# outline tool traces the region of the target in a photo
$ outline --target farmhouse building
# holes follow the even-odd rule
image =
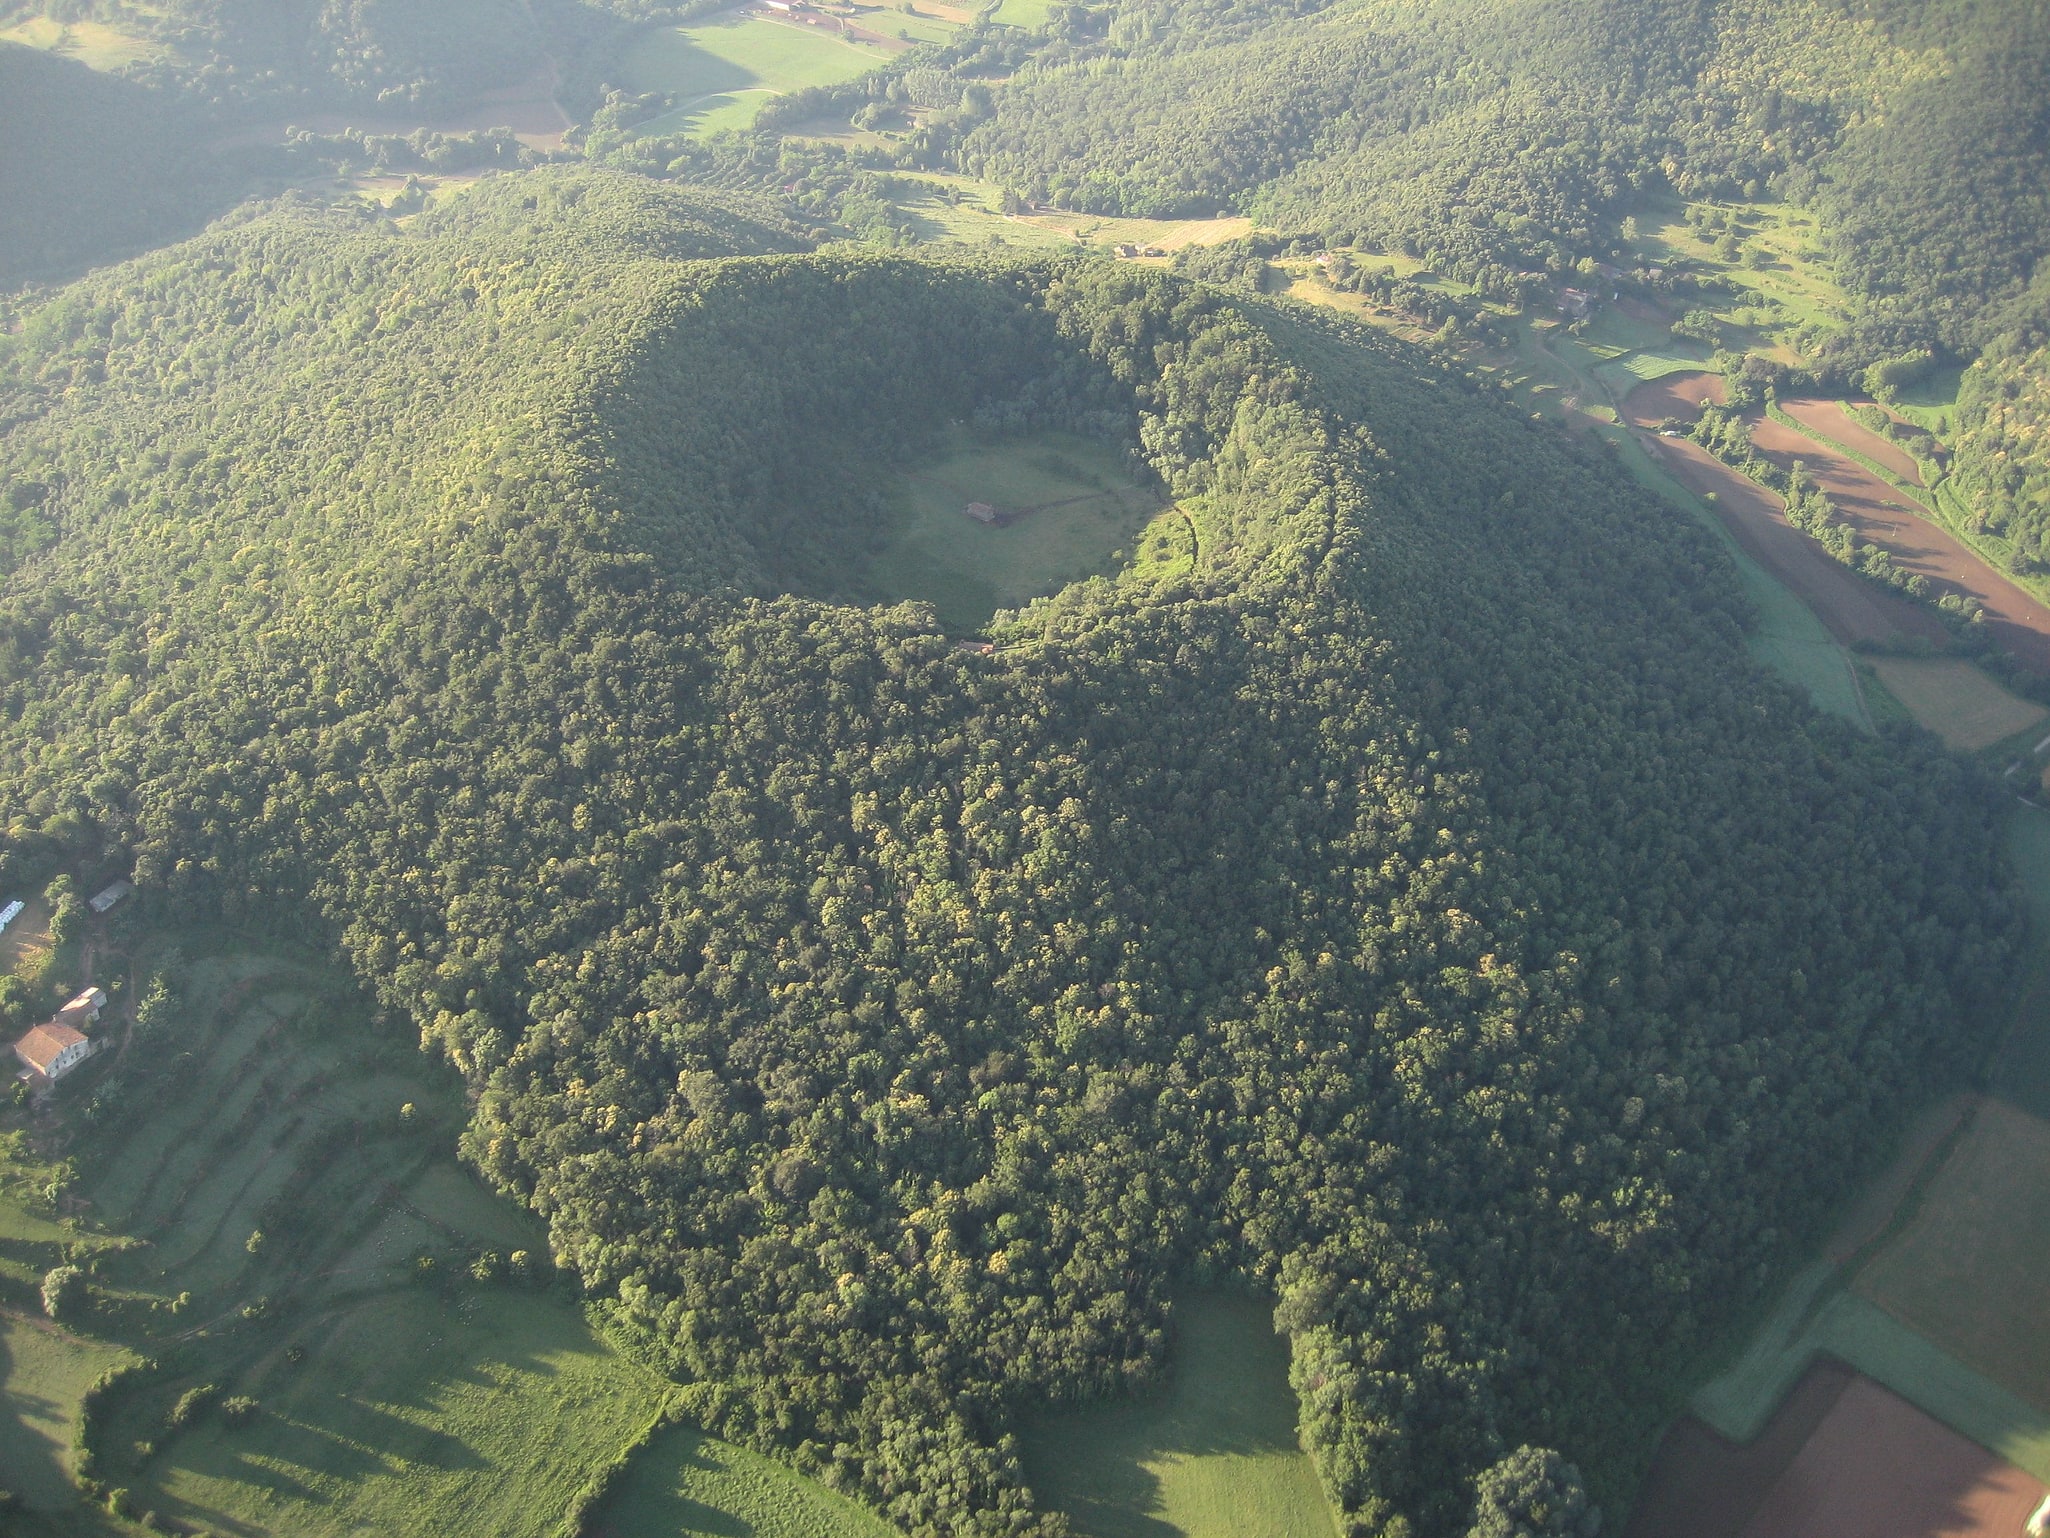
[[[1130,243],[1119,243],[1114,248],[1116,256],[1120,258],[1136,258],[1139,253],[1137,246]]]
[[[1557,305],[1559,312],[1573,319],[1584,319],[1591,313],[1596,296],[1584,290],[1569,287],[1561,291]]]
[[[92,1054],[92,1044],[84,1034],[59,1020],[54,1020],[29,1031],[14,1044],[15,1055],[27,1068],[24,1078],[56,1082],[85,1061]]]
[[[978,501],[971,501],[963,509],[964,516],[970,519],[986,525],[995,525],[998,521],[997,509],[989,503]]]
[[[90,899],[89,906],[95,914],[104,914],[133,890],[132,884],[124,878],[114,882]]]

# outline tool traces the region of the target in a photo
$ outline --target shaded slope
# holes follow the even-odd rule
[[[242,179],[202,151],[200,124],[179,104],[129,82],[97,74],[84,66],[11,43],[0,42],[0,202],[8,212],[0,225],[0,287],[71,275],[83,268],[195,230],[238,198]]]

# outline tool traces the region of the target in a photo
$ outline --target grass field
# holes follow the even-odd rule
[[[1052,0],[1000,0],[990,18],[1001,24],[1031,30],[1044,26],[1050,15]]]
[[[1288,1382],[1286,1346],[1274,1333],[1267,1304],[1221,1294],[1193,1294],[1177,1305],[1168,1386],[1150,1400],[1063,1414],[1038,1424],[1021,1438],[1028,1477],[1041,1503],[1066,1513],[1080,1538],[1328,1538],[1336,1531],[1328,1504],[1296,1436],[1297,1403]]]
[[[1685,342],[1668,342],[1635,350],[1603,365],[1601,371],[1604,379],[1618,394],[1626,394],[1635,384],[1666,377],[1673,374],[1699,370],[1705,366],[1704,358],[1688,355]]]
[[[0,1258],[8,1298],[33,1306],[35,1278],[69,1245],[93,1251],[94,1307],[69,1324],[86,1342],[0,1315],[0,1481],[58,1509],[52,1533],[78,1521],[64,1457],[85,1383],[131,1350],[163,1360],[165,1371],[119,1396],[95,1445],[97,1477],[186,1529],[296,1538],[486,1532],[511,1538],[551,1534],[588,1477],[641,1435],[673,1386],[619,1354],[586,1317],[572,1288],[551,1278],[542,1225],[481,1187],[449,1154],[464,1111],[455,1083],[404,1040],[373,1030],[347,986],[312,966],[195,930],[179,937],[193,958],[177,970],[188,1002],[175,1025],[69,1081],[32,1133],[46,1154],[68,1153],[88,1222],[68,1229],[0,1195]],[[777,1533],[776,1519],[827,1534],[803,1514],[845,1505],[791,1472],[700,1438],[698,1459],[737,1472],[680,1484],[657,1476],[637,1498],[635,1533]],[[177,1396],[204,1383],[258,1403],[242,1421],[207,1412],[180,1431],[166,1421]],[[48,1179],[11,1113],[0,1155],[9,1193]]]
[[[130,1357],[126,1350],[76,1337],[33,1318],[0,1315],[0,1459],[0,1488],[11,1490],[26,1506],[43,1511],[61,1510],[76,1499],[70,1479],[70,1440],[81,1399],[94,1377]]]
[[[903,513],[891,541],[869,562],[865,585],[884,600],[919,599],[933,603],[943,624],[959,635],[982,629],[998,609],[1018,606],[1077,580],[1113,571],[1129,560],[1131,548],[1162,508],[1159,495],[1137,484],[1119,454],[1100,444],[1066,434],[1043,434],[988,445],[960,439],[942,458],[906,473],[900,483]],[[963,515],[970,501],[990,503],[1012,517],[1003,527],[984,526]]]
[[[2013,694],[1970,663],[1957,659],[1921,659],[1874,657],[1869,664],[1890,691],[1914,717],[1951,746],[1969,752],[1989,747],[2050,719],[2050,710]]]
[[[1953,1355],[2050,1416],[2050,1229],[2050,1124],[1994,1098],[1981,1101],[1968,1134],[1922,1192],[1911,1224],[1857,1277],[1858,1291]]]
[[[1752,266],[1741,254],[1734,259],[1717,250],[1720,234],[1688,223],[1688,206],[1672,201],[1659,204],[1637,220],[1642,232],[1636,250],[1648,261],[1668,263],[1680,258],[1697,270],[1713,271],[1739,289],[1739,298],[1714,312],[1728,325],[1766,338],[1803,324],[1834,326],[1849,316],[1849,302],[1818,247],[1819,225],[1814,215],[1790,205],[1774,203],[1695,204],[1694,208],[1718,223],[1729,219],[1740,249],[1755,248],[1764,264]]]
[[[778,93],[852,80],[885,62],[889,54],[879,48],[847,42],[822,30],[733,12],[686,27],[652,27],[639,34],[620,60],[627,89],[644,93],[667,93],[679,103],[674,110],[641,126],[642,133],[690,133],[704,135],[749,123],[762,104]]]

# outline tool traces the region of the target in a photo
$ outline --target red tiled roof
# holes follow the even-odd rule
[[[47,1075],[51,1067],[64,1050],[88,1040],[83,1034],[63,1023],[51,1022],[31,1029],[15,1043],[14,1050],[20,1058],[38,1071]]]

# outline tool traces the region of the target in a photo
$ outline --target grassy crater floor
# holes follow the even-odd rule
[[[1335,1538],[1337,1528],[1311,1462],[1297,1442],[1297,1401],[1288,1381],[1286,1344],[1275,1333],[1268,1304],[1231,1293],[1197,1292],[1184,1297],[1175,1309],[1169,1381],[1163,1391],[1144,1400],[1052,1416],[1029,1428],[1021,1440],[1028,1477],[1040,1501],[1067,1514],[1080,1538]]]
[[[1182,520],[1155,490],[1137,480],[1118,450],[1071,434],[1047,433],[989,443],[958,436],[936,459],[901,473],[894,492],[901,513],[883,548],[869,561],[863,583],[881,601],[921,600],[933,603],[943,624],[959,635],[981,630],[998,610],[1017,607],[1073,583],[1128,568],[1162,571],[1187,563],[1191,553]],[[976,522],[964,510],[973,502],[997,509],[997,525]]]

